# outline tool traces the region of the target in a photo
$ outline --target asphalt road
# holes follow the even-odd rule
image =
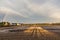
[[[12,30],[12,33],[10,30],[10,33],[8,29],[8,32],[0,32],[0,40],[60,40],[60,32],[57,33],[53,32],[52,32],[41,27],[33,26],[29,27],[25,30],[21,31],[16,30],[18,31],[16,31],[14,28],[15,31]]]

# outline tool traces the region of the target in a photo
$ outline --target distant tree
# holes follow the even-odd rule
[[[9,22],[0,22],[0,27],[4,27],[2,26],[6,27],[11,25],[10,24]]]

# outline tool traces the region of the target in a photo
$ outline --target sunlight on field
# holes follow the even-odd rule
[[[30,32],[30,33],[34,30],[31,30],[36,28],[33,27],[29,27],[28,29],[23,32]]]
[[[40,30],[43,34],[43,32],[47,32],[49,31],[45,30],[41,27],[29,27],[28,29],[23,32],[32,32],[34,30],[38,30],[39,31]]]
[[[23,32],[28,33],[33,33],[33,36],[37,35],[39,38],[40,35],[44,35],[42,36],[46,37],[46,35],[49,36],[57,37],[59,36],[54,33],[47,31],[49,30],[44,29],[41,27],[29,27],[28,29]]]

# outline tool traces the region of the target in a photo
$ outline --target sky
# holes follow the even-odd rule
[[[25,23],[43,23],[48,22],[46,23],[56,22],[60,22],[60,0],[0,0],[0,23],[1,21],[12,22]]]

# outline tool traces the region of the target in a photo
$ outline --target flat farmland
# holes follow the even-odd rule
[[[10,27],[0,28],[0,40],[60,40],[60,30],[57,29],[59,28],[54,27],[54,29],[49,27],[48,28],[46,27],[42,27],[32,26],[30,27],[17,27],[13,28],[15,27]]]

